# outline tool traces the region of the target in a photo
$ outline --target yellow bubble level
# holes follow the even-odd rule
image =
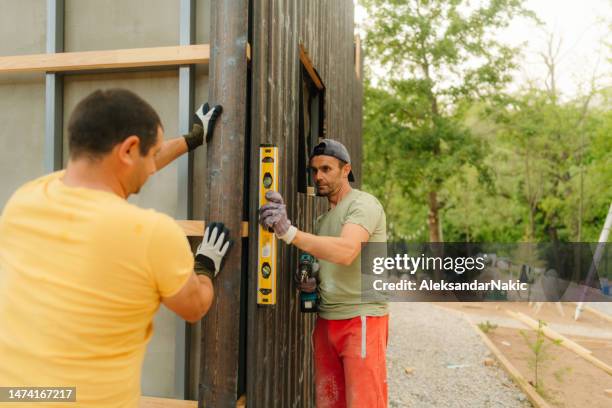
[[[258,270],[257,305],[276,305],[277,266],[277,240],[272,232],[259,225],[258,244]],[[267,191],[278,191],[278,146],[263,144],[260,145],[259,190],[259,207],[263,206],[267,201],[265,195]]]

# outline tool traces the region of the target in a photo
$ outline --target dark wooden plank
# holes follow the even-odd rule
[[[252,77],[251,104],[251,162],[255,167],[259,159],[256,147],[261,143],[278,144],[280,156],[280,190],[287,202],[290,219],[302,230],[312,231],[316,215],[327,209],[327,203],[323,198],[308,197],[297,192],[298,128],[299,90],[301,86],[301,69],[299,43],[303,44],[326,89],[326,115],[328,136],[344,142],[352,153],[355,169],[359,166],[361,138],[361,85],[355,77],[353,40],[354,34],[352,0],[338,0],[323,2],[292,0],[261,0],[253,3],[253,21],[251,73]],[[250,407],[314,407],[313,365],[311,343],[314,316],[301,314],[292,277],[298,261],[298,250],[279,243],[277,305],[273,308],[257,306],[255,297],[257,280],[257,225],[258,169],[253,167],[250,178],[249,218],[250,222],[249,259],[249,283],[247,373],[247,398]]]
[[[253,4],[253,23],[251,43],[252,49],[251,72],[252,79],[251,102],[251,132],[250,136],[252,149],[250,153],[252,168],[250,176],[249,195],[249,230],[249,259],[248,282],[247,334],[250,340],[247,344],[247,396],[250,408],[260,406],[260,402],[265,403],[264,393],[268,387],[264,386],[267,380],[265,363],[268,359],[265,354],[267,339],[264,325],[260,321],[259,316],[260,312],[256,303],[257,279],[257,244],[258,224],[252,220],[258,220],[257,211],[259,204],[258,176],[259,145],[264,142],[263,138],[267,124],[268,107],[267,100],[267,80],[266,76],[269,46],[268,41],[269,24],[268,17],[269,1],[266,0]]]
[[[240,236],[243,210],[244,150],[245,143],[247,68],[246,50],[248,30],[248,0],[217,0],[211,3],[211,50],[209,102],[223,105],[224,111],[213,138],[207,147],[208,184],[204,215],[206,220],[224,222],[231,231],[234,246],[224,264],[224,269],[215,282],[215,300],[211,309],[202,322],[202,345],[200,387],[200,400],[202,405],[208,407],[226,407],[235,406],[237,398],[237,379],[238,375],[240,304],[242,240]]]

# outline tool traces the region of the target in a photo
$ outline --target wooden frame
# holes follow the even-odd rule
[[[187,237],[202,237],[204,232],[205,222],[201,220],[175,220],[179,226],[183,229],[184,232]]]
[[[175,220],[182,229],[187,237],[202,237],[204,231],[205,225],[205,221],[201,220]],[[240,231],[240,237],[245,238],[249,236],[249,221],[242,221]]]
[[[299,52],[300,60],[317,88],[322,91],[325,87],[318,73],[314,67],[313,64],[304,47],[303,44],[299,44]]]
[[[586,305],[583,305],[582,309],[591,313],[601,319],[605,320],[609,322],[612,322],[612,316],[609,315],[591,307]],[[578,302],[572,302],[577,305],[580,303]]]
[[[606,372],[607,374],[612,375],[612,367],[593,356],[591,351],[583,347],[546,326],[542,328],[542,330],[545,336],[553,340],[557,340],[561,341],[560,345],[572,351],[587,361]],[[539,328],[538,322],[522,313],[506,310],[507,314],[531,328],[535,330]]]
[[[197,408],[199,402],[188,400],[181,400],[164,398],[150,397],[142,396],[139,403],[139,408]]]
[[[107,69],[117,69],[183,65],[192,64],[208,64],[210,60],[210,48],[209,44],[142,48],[99,51],[72,52],[0,57],[0,73],[45,72],[64,72]]]
[[[308,159],[311,151],[325,135],[325,85],[318,75],[307,55],[302,53],[304,47],[300,46],[300,51],[301,71],[298,103],[299,111],[299,127],[298,138],[299,142],[298,153],[298,191],[314,197],[316,192],[312,178],[308,173]]]
[[[247,119],[247,97],[248,69],[247,52],[249,21],[248,14],[249,0],[215,0],[210,5],[211,26],[210,36],[212,56],[209,68],[209,103],[222,105],[224,109],[222,120],[218,122],[214,137],[207,145],[207,176],[206,190],[208,198],[204,204],[204,220],[223,220],[233,238],[232,254],[224,259],[223,273],[215,281],[215,298],[212,306],[201,322],[201,338],[199,376],[199,400],[211,407],[233,407],[242,391],[239,379],[245,370],[240,358],[240,341],[246,334],[241,329],[241,318],[245,304],[241,302],[246,272],[243,268],[243,240],[238,238],[242,231],[245,167],[245,155]]]

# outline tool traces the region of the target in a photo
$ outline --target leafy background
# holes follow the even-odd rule
[[[558,87],[560,40],[547,33],[547,46],[539,55],[548,72],[544,81],[528,81],[519,87],[512,86],[521,63],[521,48],[505,44],[498,33],[517,19],[531,20],[535,25],[542,24],[537,15],[526,7],[523,0],[496,0],[476,2],[461,0],[360,0],[360,4],[369,13],[364,27],[365,76],[363,188],[377,196],[385,208],[390,240],[414,242],[435,241],[458,242],[597,242],[612,200],[612,125],[610,72],[583,79],[576,95],[565,96]],[[604,40],[605,60],[611,62],[612,45]]]

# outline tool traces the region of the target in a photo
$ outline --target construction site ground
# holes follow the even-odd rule
[[[485,359],[492,359],[493,355],[467,320],[458,313],[437,306],[431,303],[419,302],[399,303],[393,302],[389,304],[390,310],[390,326],[387,359],[389,390],[389,407],[441,408],[479,408],[483,407],[500,408],[523,408],[532,406],[527,397],[512,380],[502,368],[496,365],[488,366],[484,364]]]
[[[531,385],[535,383],[534,355],[529,343],[534,344],[536,331],[515,316],[522,314],[536,322],[540,320],[546,323],[546,327],[566,338],[566,346],[572,341],[586,349],[590,355],[603,364],[603,368],[584,358],[577,352],[563,345],[553,344],[548,337],[545,341],[547,355],[539,365],[539,377],[542,383],[539,393],[550,407],[582,407],[597,408],[612,407],[612,373],[608,370],[612,365],[612,303],[590,305],[593,309],[597,309],[599,313],[588,310],[583,311],[578,321],[574,319],[576,303],[552,303],[530,304],[526,302],[504,302],[454,303],[431,303],[432,310],[436,309],[441,312],[431,313],[437,318],[444,311],[457,319],[454,324],[462,321],[474,331],[475,326],[484,323],[490,327],[486,334],[499,351]],[[449,326],[439,333],[440,337],[445,339],[444,344],[451,348],[455,334],[455,327]],[[475,399],[474,407],[489,406],[508,406],[501,403],[490,405],[484,404]],[[486,395],[492,391],[484,384],[476,392]],[[463,345],[459,342],[453,346],[461,349]],[[408,303],[404,308],[410,308],[412,304]],[[468,353],[473,353],[473,349],[466,349]],[[415,326],[413,331],[418,332],[419,328]],[[466,366],[465,373],[470,372]],[[421,405],[413,404],[416,408]],[[470,326],[469,321],[475,324]],[[495,366],[501,369],[496,362]],[[392,315],[392,320],[397,317]],[[477,365],[478,359],[474,358]]]

